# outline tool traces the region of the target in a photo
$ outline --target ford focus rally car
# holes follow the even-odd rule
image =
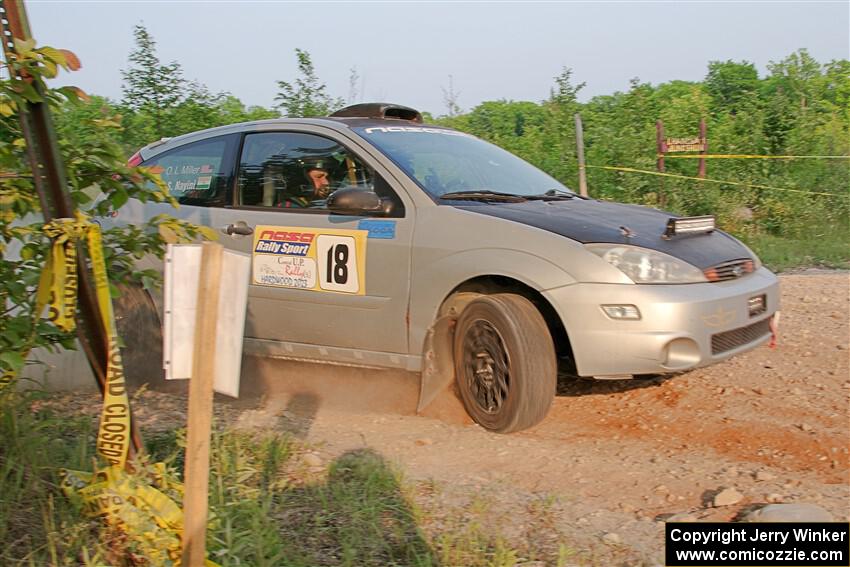
[[[453,381],[471,418],[489,430],[508,432],[530,427],[544,418],[555,393],[559,361],[581,377],[616,378],[687,370],[715,363],[769,341],[779,300],[777,279],[740,241],[714,228],[713,217],[676,218],[659,210],[583,198],[523,160],[475,137],[443,127],[423,125],[419,112],[406,107],[381,103],[350,106],[326,118],[267,120],[215,128],[152,144],[139,151],[130,161],[156,170],[182,205],[179,214],[188,220],[220,229],[222,245],[253,256],[244,346],[249,354],[380,368],[395,368],[421,372],[420,410]],[[131,223],[171,209],[163,205],[134,203],[119,219]]]

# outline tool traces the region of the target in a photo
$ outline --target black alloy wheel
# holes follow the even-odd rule
[[[520,295],[505,293],[482,296],[472,301],[460,315],[455,329],[454,346],[456,384],[466,410],[477,423],[489,430],[506,433],[531,427],[543,419],[554,397],[557,375],[557,366],[554,346],[544,319],[531,301]]]

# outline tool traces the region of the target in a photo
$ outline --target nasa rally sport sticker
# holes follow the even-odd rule
[[[252,282],[256,285],[309,290],[323,292],[336,292],[365,295],[365,261],[368,230],[353,230],[271,226],[262,225],[255,228],[252,258]]]

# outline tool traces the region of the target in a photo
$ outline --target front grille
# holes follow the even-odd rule
[[[753,272],[755,267],[752,259],[738,259],[722,263],[704,270],[704,274],[710,282],[724,281],[737,278]]]
[[[716,334],[711,336],[712,350],[713,355],[720,354],[755,341],[770,333],[769,322],[769,318],[747,326]]]

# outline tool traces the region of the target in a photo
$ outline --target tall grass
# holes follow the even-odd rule
[[[109,548],[99,541],[95,524],[83,516],[78,504],[65,498],[59,487],[58,468],[89,469],[91,465],[94,432],[89,417],[58,416],[42,406],[44,394],[37,392],[23,393],[8,389],[0,393],[0,565],[99,565],[111,560]]]
[[[333,565],[349,566],[364,565],[399,565],[426,566],[436,564],[431,550],[418,526],[418,518],[410,502],[403,493],[399,475],[376,453],[367,448],[344,454],[330,465],[326,480],[293,487],[281,495],[276,515],[287,546],[287,565],[303,567]]]
[[[540,560],[555,566],[575,561],[554,524],[548,504],[531,511],[531,533],[508,537],[501,530],[515,518],[502,518],[493,524],[486,495],[476,496],[474,505],[447,508],[439,503],[437,488],[423,492],[373,450],[364,449],[348,452],[326,466],[309,469],[299,456],[306,448],[288,435],[269,431],[249,433],[224,429],[213,432],[210,471],[210,518],[207,541],[208,557],[223,567],[413,566],[462,565],[472,567],[506,567],[529,560]],[[102,522],[85,518],[77,502],[67,500],[59,489],[58,468],[92,470],[95,432],[92,418],[57,415],[44,402],[45,394],[0,391],[0,565],[41,566],[102,566],[131,567],[155,565],[121,533],[107,528]],[[169,477],[178,477],[184,461],[185,430],[176,428],[146,436],[147,457],[137,465],[140,471],[148,470],[151,460],[166,462]]]
[[[794,268],[812,267],[850,269],[850,230],[846,227],[835,226],[814,230],[803,236],[792,238],[763,234],[756,235],[745,239],[746,242],[760,258],[764,264],[773,270],[779,272]]]

